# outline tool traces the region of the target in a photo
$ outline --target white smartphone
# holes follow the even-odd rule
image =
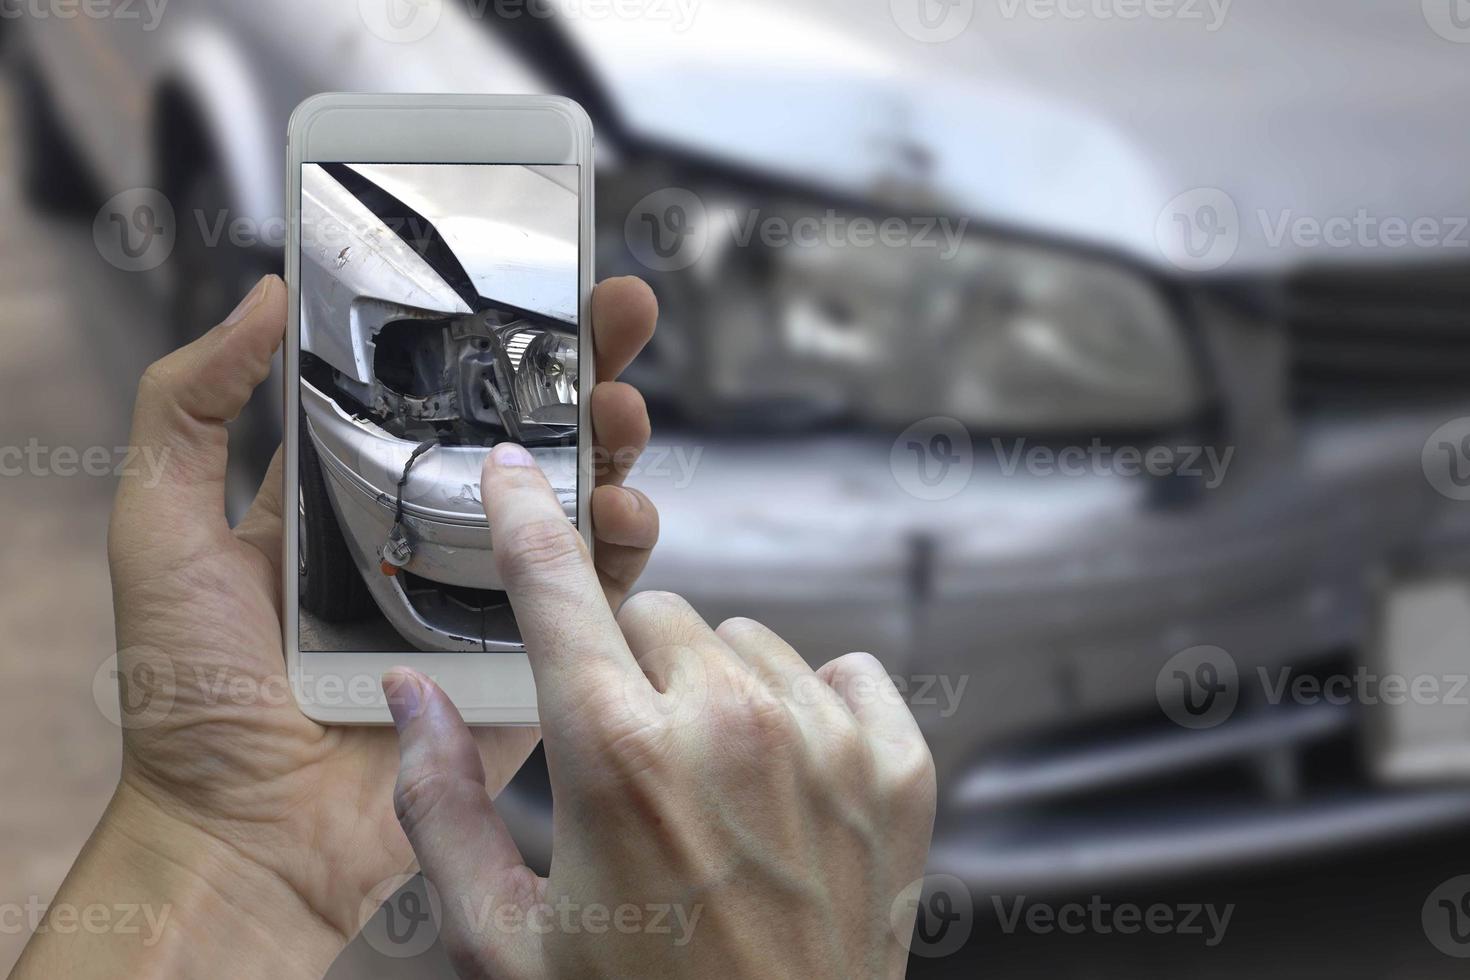
[[[535,724],[537,716],[533,676],[497,570],[480,491],[480,469],[492,445],[515,441],[532,451],[590,550],[591,434],[587,399],[594,384],[590,312],[593,260],[593,135],[589,118],[576,103],[556,97],[326,94],[304,101],[290,120],[287,271],[291,309],[286,349],[286,513],[284,566],[284,637],[291,688],[304,714],[327,724],[386,724],[392,722],[378,680],[388,667],[407,663],[436,680],[471,724]]]

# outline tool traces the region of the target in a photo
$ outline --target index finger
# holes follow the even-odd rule
[[[502,442],[487,457],[482,474],[482,497],[489,522],[494,556],[517,619],[534,674],[544,722],[553,722],[559,712],[584,703],[586,694],[611,683],[622,684],[641,672],[625,641],[610,608],[584,540],[568,520],[538,463],[524,447]]]

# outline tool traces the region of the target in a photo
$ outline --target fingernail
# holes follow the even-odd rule
[[[424,693],[416,677],[400,667],[382,675],[382,684],[396,728],[401,731],[408,722],[415,718],[421,713],[425,699]]]
[[[496,466],[505,467],[528,467],[534,465],[534,460],[531,454],[523,447],[514,443],[501,443],[492,450],[490,457]]]
[[[262,299],[268,287],[269,277],[263,277],[255,286],[238,304],[222,324],[224,326],[231,326],[244,319]]]

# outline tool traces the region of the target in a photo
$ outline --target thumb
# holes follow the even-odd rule
[[[396,812],[425,876],[440,893],[444,917],[440,934],[448,953],[463,972],[510,978],[532,978],[539,975],[536,936],[527,925],[542,897],[544,882],[526,866],[515,843],[487,793],[482,760],[473,736],[447,695],[425,675],[400,666],[384,674],[383,685],[399,737],[400,765],[394,796]]]
[[[161,527],[169,531],[161,538],[194,544],[219,542],[230,530],[225,515],[225,486],[227,467],[227,426],[244,408],[255,390],[270,374],[273,355],[283,340],[287,306],[286,288],[279,278],[267,275],[242,301],[229,318],[199,339],[150,365],[139,385],[130,440],[130,462],[118,487],[110,538],[114,558],[128,558],[153,547]]]

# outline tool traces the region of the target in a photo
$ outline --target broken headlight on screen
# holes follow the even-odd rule
[[[443,439],[466,445],[490,445],[509,440],[531,446],[572,445],[576,438],[579,396],[577,331],[572,324],[492,308],[476,314],[449,318],[400,319],[387,322],[374,338],[373,382],[365,400],[380,426],[401,438],[418,441]]]

